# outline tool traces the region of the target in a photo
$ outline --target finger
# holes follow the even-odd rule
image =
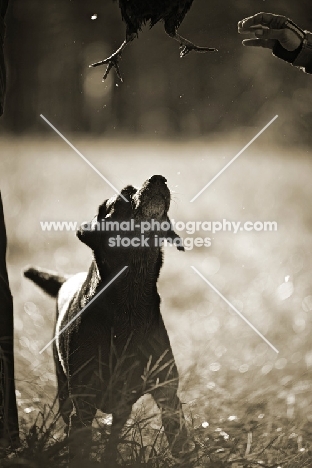
[[[250,34],[255,32],[256,29],[262,29],[263,26],[259,24],[254,26],[253,26],[247,29],[248,30],[238,28],[238,33],[242,35],[250,35]]]
[[[244,46],[253,47],[260,47],[264,48],[273,49],[274,46],[276,42],[275,40],[255,39],[246,39],[242,41],[242,43]]]
[[[270,13],[264,13],[262,12],[246,18],[238,22],[238,28],[242,30],[248,30],[253,27],[257,25],[268,25],[274,15]]]
[[[290,29],[285,28],[283,29],[257,29],[254,31],[256,38],[267,39],[271,39],[279,41],[285,49],[290,51],[294,50],[299,47],[302,42],[302,38],[298,36]]]
[[[238,24],[238,30],[247,30],[259,24],[265,26],[272,27],[277,29],[282,28],[288,19],[281,15],[277,15],[270,13],[262,12],[242,20]]]
[[[281,40],[285,39],[285,34],[286,36],[287,30],[285,29],[256,29],[254,32],[256,36],[257,37],[263,39],[273,39],[281,41]]]

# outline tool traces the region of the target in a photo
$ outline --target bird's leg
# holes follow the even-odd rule
[[[197,52],[205,53],[206,52],[213,52],[218,50],[215,48],[201,47],[197,46],[190,41],[180,36],[176,31],[175,34],[171,36],[180,43],[180,57],[182,58],[187,55],[187,54],[193,50]]]
[[[106,81],[105,80],[109,74],[112,68],[115,68],[116,73],[121,82],[123,81],[120,71],[119,66],[119,61],[122,55],[122,53],[127,44],[133,40],[136,36],[135,34],[127,34],[126,39],[121,45],[112,55],[105,59],[101,61],[89,65],[89,67],[95,67],[100,66],[106,64],[107,66],[106,70],[103,77],[102,81]]]

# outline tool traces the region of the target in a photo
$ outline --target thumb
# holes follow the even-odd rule
[[[276,40],[256,39],[246,39],[242,41],[242,43],[244,46],[253,47],[260,47],[264,48],[273,49],[274,45],[276,44]]]

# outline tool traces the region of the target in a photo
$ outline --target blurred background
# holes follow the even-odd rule
[[[312,118],[312,77],[271,56],[270,51],[242,48],[236,21],[262,10],[288,15],[304,29],[312,29],[312,10],[307,1],[294,2],[277,0],[260,1],[196,0],[179,30],[182,35],[199,44],[219,48],[219,53],[194,54],[180,60],[178,43],[167,36],[161,23],[151,30],[147,28],[125,49],[121,65],[124,83],[119,82],[113,71],[102,84],[104,68],[88,69],[89,63],[108,57],[121,43],[126,32],[117,3],[97,0],[12,0],[8,9],[6,51],[8,66],[8,90],[5,113],[1,121],[1,160],[0,181],[9,238],[8,266],[15,303],[16,369],[19,409],[25,418],[37,413],[38,403],[54,400],[55,379],[51,348],[41,355],[38,351],[52,338],[56,304],[21,276],[21,271],[26,265],[33,264],[67,273],[85,270],[91,260],[91,252],[70,232],[42,232],[40,221],[85,221],[91,219],[102,201],[113,195],[113,191],[39,116],[44,115],[119,189],[130,183],[138,186],[153,174],[164,174],[173,193],[169,215],[176,220],[278,221],[278,232],[268,233],[221,233],[212,237],[212,246],[182,253],[167,247],[159,284],[163,313],[182,378],[181,389],[185,403],[196,402],[193,418],[203,421],[241,412],[248,398],[264,401],[259,414],[266,414],[265,407],[290,419],[299,414],[299,427],[312,422],[311,376],[312,358],[311,336],[312,328],[312,225],[311,210],[312,188],[311,128]],[[195,265],[280,351],[276,354],[190,269]],[[190,199],[236,155],[277,113],[280,117],[223,175],[191,205]]]
[[[249,50],[241,46],[241,38],[237,33],[237,20],[264,10],[289,16],[304,29],[312,28],[312,11],[307,0],[294,3],[289,0],[242,0],[238,2],[226,0],[196,0],[179,30],[181,34],[198,44],[218,48],[219,53],[189,54],[183,61],[179,57],[179,44],[165,34],[163,24],[158,24],[151,30],[146,26],[138,38],[125,49],[121,63],[124,85],[111,73],[104,85],[101,81],[105,68],[89,69],[89,64],[107,57],[120,45],[125,36],[125,25],[122,21],[117,2],[109,0],[42,0],[12,0],[7,17],[8,96],[5,116],[1,122],[2,130],[12,133],[41,133],[50,131],[39,118],[40,113],[51,119],[65,131],[102,135],[131,135],[200,137],[253,125],[268,119],[271,114],[281,114],[275,137],[281,143],[309,141],[312,103],[311,80],[272,57],[267,50]]]

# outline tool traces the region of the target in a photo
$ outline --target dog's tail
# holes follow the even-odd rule
[[[32,281],[41,288],[48,294],[53,297],[56,297],[62,285],[68,278],[67,276],[62,276],[53,271],[42,269],[35,267],[27,267],[24,271],[24,276]]]

